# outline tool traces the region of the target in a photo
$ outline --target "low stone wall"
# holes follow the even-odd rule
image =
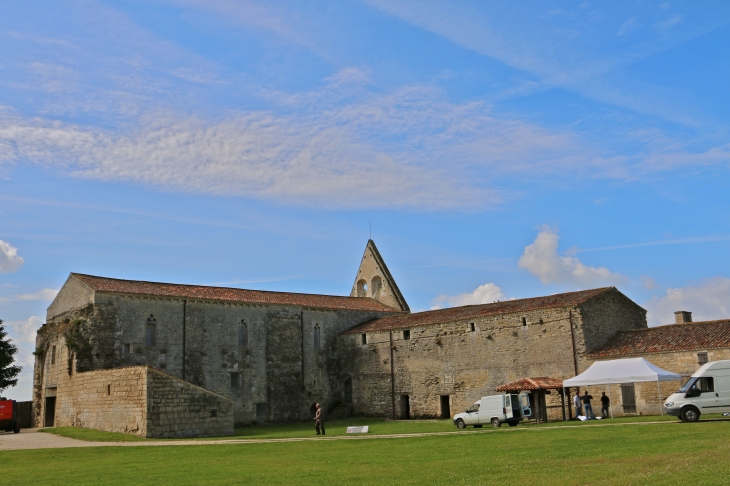
[[[147,437],[147,366],[132,367],[76,373],[59,383],[56,397],[55,426],[71,426],[89,428],[106,431],[127,433]]]
[[[233,400],[189,383],[149,367],[147,376],[148,408],[147,437],[164,438],[203,437],[234,435],[234,404]]]

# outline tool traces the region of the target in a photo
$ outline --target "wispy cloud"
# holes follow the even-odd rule
[[[636,30],[640,24],[637,17],[631,17],[623,23],[617,32],[616,35],[620,37],[625,36]]]
[[[704,281],[698,284],[679,288],[670,288],[666,290],[665,295],[651,299],[645,306],[648,311],[648,318],[650,326],[674,323],[674,312],[682,310],[693,312],[693,321],[698,321],[722,319],[730,319],[730,279],[723,277],[715,277]]]
[[[21,294],[15,295],[8,297],[0,297],[0,302],[25,301],[33,301],[37,300],[42,301],[46,301],[50,302],[55,298],[59,291],[55,289],[45,288],[38,292],[29,294]]]

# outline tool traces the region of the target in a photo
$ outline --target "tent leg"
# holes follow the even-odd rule
[[[659,401],[659,405],[661,416],[663,416],[663,410],[661,397],[660,386],[660,382],[658,379],[657,381],[658,395]]]
[[[564,421],[567,421],[566,411],[565,404],[565,389],[563,388],[562,390],[561,397],[563,417]]]

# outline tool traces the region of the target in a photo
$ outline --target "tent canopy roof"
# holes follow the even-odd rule
[[[662,369],[643,358],[630,358],[595,362],[584,372],[573,378],[563,381],[564,387],[571,387],[610,384],[629,383],[655,381],[677,381],[681,379],[680,375]]]

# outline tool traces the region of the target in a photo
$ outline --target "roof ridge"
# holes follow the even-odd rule
[[[231,287],[214,286],[199,284],[186,284],[141,280],[123,279],[112,277],[107,277],[71,272],[71,275],[85,277],[97,278],[107,280],[126,282],[142,283],[160,285],[167,285],[179,287],[202,287],[212,289],[239,290],[253,292],[258,292],[274,294],[286,294],[308,296],[315,296],[339,298],[350,299],[362,299],[363,297],[354,297],[342,295],[322,294],[317,294],[298,292],[278,291],[251,289]],[[364,297],[365,299],[376,300],[369,297]]]

